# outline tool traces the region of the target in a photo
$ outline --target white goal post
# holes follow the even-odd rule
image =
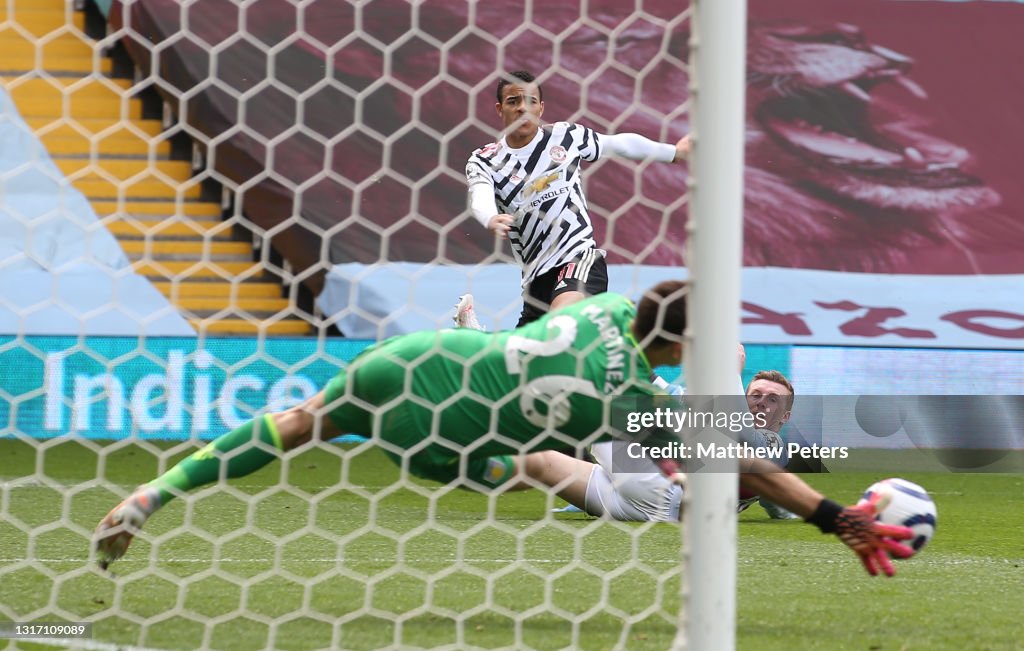
[[[746,0],[694,0],[691,45],[691,120],[694,145],[690,160],[691,170],[687,257],[691,284],[689,323],[685,371],[688,392],[699,396],[729,396],[736,392],[736,349],[740,327],[740,274],[742,266],[744,139],[745,134]],[[685,501],[684,532],[684,612],[680,630],[689,651],[715,651],[735,648],[736,616],[737,534],[735,506],[739,495],[735,474],[725,472],[705,473],[690,473]],[[735,471],[736,461],[728,461]]]

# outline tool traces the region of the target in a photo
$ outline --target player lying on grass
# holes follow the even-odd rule
[[[746,388],[745,393],[750,411],[756,415],[761,413],[767,425],[756,432],[754,444],[785,449],[785,443],[779,435],[783,426],[790,418],[795,396],[794,388],[788,379],[781,372],[773,370],[763,370],[756,374]],[[753,494],[741,487],[739,511],[741,512],[757,501],[771,518],[780,520],[799,519],[796,515],[760,496]],[[784,456],[777,463],[785,468],[789,460],[784,452]]]
[[[590,448],[596,464],[555,451],[547,450],[520,457],[522,464],[521,472],[543,485],[556,490],[558,496],[590,515],[622,521],[654,521],[663,522],[680,520],[684,480],[673,481],[657,468],[653,462],[629,464],[628,472],[616,471],[615,454],[625,455],[620,444],[608,441],[596,443]],[[739,439],[752,447],[784,449],[778,432],[790,416],[793,394],[790,382],[779,371],[760,371],[746,388],[747,403],[751,412],[762,417],[765,427],[745,431]],[[738,511],[742,511],[760,498],[757,494],[742,491]],[[667,393],[679,393],[680,388],[662,381],[654,384]],[[785,457],[780,455],[779,465],[785,467]]]
[[[395,337],[368,348],[329,382],[326,388],[299,406],[262,416],[219,437],[148,484],[140,487],[101,520],[94,535],[101,568],[121,557],[146,519],[171,500],[197,487],[250,474],[295,448],[350,432],[368,436],[395,462],[419,477],[482,491],[515,479],[513,454],[563,447],[568,442],[585,445],[611,436],[603,417],[607,401],[616,396],[648,397],[659,393],[648,379],[653,365],[680,365],[686,316],[686,283],[668,280],[647,291],[637,308],[622,295],[606,294],[590,298],[519,329],[491,334],[472,330],[428,331]],[[822,496],[796,476],[780,472],[772,463],[752,461],[741,478],[741,484],[789,509],[826,532],[834,533],[857,553],[871,574],[894,572],[888,555],[907,556],[913,552],[895,541],[912,536],[909,529],[876,523],[872,504],[844,508]],[[676,474],[679,465],[666,460],[663,470]]]

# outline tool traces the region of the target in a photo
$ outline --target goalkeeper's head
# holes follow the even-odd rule
[[[633,323],[633,335],[640,345],[651,364],[656,366],[664,364],[677,365],[682,361],[683,335],[687,323],[686,304],[688,285],[685,281],[664,281],[645,291],[637,307],[637,315]]]

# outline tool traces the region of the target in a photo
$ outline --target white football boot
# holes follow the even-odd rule
[[[771,519],[780,520],[797,520],[801,519],[799,516],[778,505],[763,498],[759,498],[759,503],[761,506],[767,513]]]
[[[479,322],[474,307],[474,300],[473,295],[468,293],[461,296],[455,306],[455,312],[453,319],[456,328],[467,328],[481,331],[486,330]]]

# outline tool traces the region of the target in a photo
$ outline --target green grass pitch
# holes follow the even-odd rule
[[[122,644],[154,649],[294,649],[379,647],[662,649],[672,644],[680,601],[680,532],[675,525],[607,523],[574,515],[544,517],[559,502],[535,491],[493,498],[423,483],[424,494],[391,485],[399,472],[375,449],[340,456],[317,449],[292,457],[285,466],[289,491],[273,490],[283,475],[280,463],[233,484],[232,490],[207,490],[171,504],[154,517],[112,576],[89,563],[88,535],[98,519],[131,487],[157,474],[156,446],[115,445],[102,457],[79,443],[49,444],[42,456],[29,444],[0,440],[0,604],[13,619],[94,621],[93,649],[113,649]],[[738,645],[741,650],[850,649],[863,651],[1024,649],[1024,477],[1016,475],[927,474],[905,475],[930,489],[939,511],[938,535],[919,557],[899,563],[896,579],[870,578],[840,542],[800,522],[771,522],[757,506],[740,516]],[[889,475],[840,473],[804,477],[836,500],[852,503],[871,482]],[[116,494],[94,481],[101,474],[120,490]],[[342,473],[358,493],[337,489]],[[22,641],[12,648],[54,648]]]

